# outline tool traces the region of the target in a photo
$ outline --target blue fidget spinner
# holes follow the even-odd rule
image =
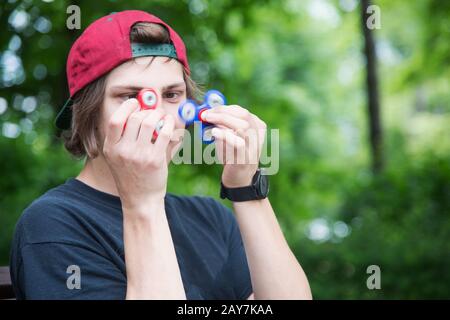
[[[214,127],[214,125],[205,121],[202,117],[202,113],[207,110],[222,105],[226,105],[226,101],[225,97],[222,93],[217,90],[208,90],[205,95],[204,102],[199,106],[194,100],[188,99],[179,106],[178,113],[180,117],[188,126],[192,124],[196,121],[201,122],[200,136],[204,144],[208,144],[213,142],[214,138],[211,133],[211,132]]]

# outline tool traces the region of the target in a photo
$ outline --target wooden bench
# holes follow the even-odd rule
[[[15,297],[12,287],[10,275],[9,271],[9,267],[0,267],[0,300],[10,299],[14,299]]]

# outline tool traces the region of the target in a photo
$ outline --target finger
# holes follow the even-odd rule
[[[139,143],[148,144],[151,142],[152,136],[158,122],[164,115],[164,111],[161,108],[157,109],[159,108],[153,110],[149,110],[149,112],[145,118],[143,119],[141,124],[139,133],[138,138]]]
[[[222,129],[216,127],[212,129],[211,133],[214,137],[214,138],[224,142],[228,145],[234,148],[241,148],[245,147],[245,140],[241,137],[237,135],[230,130]]]
[[[108,141],[115,144],[121,139],[124,128],[125,125],[129,116],[140,108],[139,104],[137,100],[133,98],[134,99],[129,99],[122,103],[117,110],[113,113],[108,122],[107,125],[105,138]]]
[[[240,118],[227,113],[209,113],[209,109],[208,111],[203,113],[206,114],[202,117],[208,122],[217,125],[221,125],[236,131],[242,132],[247,130],[250,126],[249,122]]]
[[[258,157],[260,156],[266,137],[267,130],[267,126],[265,122],[255,115],[252,115],[253,120],[252,121],[254,122],[257,129],[258,149]]]
[[[226,149],[225,145],[226,146],[225,142],[221,139],[217,139],[216,136],[214,142],[215,146],[215,150],[216,158],[217,159],[219,164],[224,164],[225,162]]]
[[[236,151],[234,145],[226,142],[226,136],[225,132],[231,129],[224,128],[220,129],[216,127],[217,128],[213,128],[211,133],[214,137],[214,140],[216,151],[217,156],[220,164],[227,164],[234,163],[236,156]],[[230,141],[230,139],[227,140]]]
[[[213,128],[212,134],[215,138],[216,146],[219,145],[219,147],[222,152],[222,163],[229,164],[245,164],[247,157],[247,152],[245,142],[243,138],[235,134],[232,130],[228,129]]]
[[[247,153],[246,155],[248,160],[248,164],[258,164],[259,160],[260,152],[260,139],[258,133],[259,129],[254,129],[256,130],[251,130],[247,131],[247,134],[245,138],[247,147]]]
[[[121,141],[128,142],[134,142],[137,140],[142,121],[149,115],[149,113],[153,112],[153,110],[140,110],[142,111],[137,111],[129,115],[126,126]]]
[[[155,142],[155,146],[154,151],[156,154],[160,154],[161,156],[165,155],[167,147],[167,146],[171,140],[172,135],[175,127],[175,121],[173,116],[169,114],[167,114],[164,119],[164,124],[158,135],[158,136]]]
[[[225,106],[220,106],[209,109],[206,113],[210,112],[213,113],[217,113],[221,114],[225,113],[230,114],[239,118],[246,120],[250,118],[251,114],[248,110],[238,105],[229,105]]]

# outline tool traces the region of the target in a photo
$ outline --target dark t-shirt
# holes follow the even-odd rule
[[[124,299],[126,295],[126,275],[124,255],[123,228],[123,219],[120,198],[97,190],[76,179],[71,178],[61,185],[50,190],[31,204],[23,213],[16,227],[11,254],[11,275],[14,289],[18,299]],[[230,210],[212,198],[195,196],[191,197],[167,194],[165,198],[165,208],[187,299],[246,299],[252,292],[250,276],[246,257],[237,221]]]

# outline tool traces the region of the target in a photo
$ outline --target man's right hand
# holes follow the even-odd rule
[[[166,192],[168,171],[167,148],[174,130],[174,117],[164,113],[161,107],[153,110],[140,110],[139,104],[136,99],[128,99],[113,113],[106,126],[106,131],[103,149],[103,153],[113,175],[123,207],[139,212],[153,201],[159,201],[163,200]],[[155,142],[151,142],[153,133],[159,120],[164,117],[164,124]]]

